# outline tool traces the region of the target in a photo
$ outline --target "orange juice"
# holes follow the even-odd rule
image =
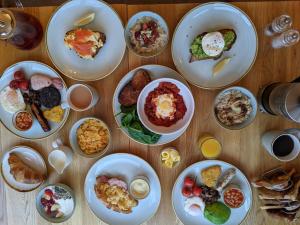
[[[222,147],[221,146],[220,142],[214,137],[208,134],[204,134],[199,140],[198,145],[204,157],[208,159],[214,159],[218,157],[220,155]]]

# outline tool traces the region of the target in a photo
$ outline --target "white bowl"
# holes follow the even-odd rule
[[[158,14],[151,11],[142,11],[135,14],[129,19],[125,28],[125,33],[124,31],[125,39],[126,43],[128,48],[134,53],[139,56],[144,57],[153,57],[160,54],[165,48],[167,46],[169,37],[169,30],[166,21],[159,15]],[[135,51],[132,47],[130,39],[130,30],[136,23],[139,19],[143,18],[144,17],[151,17],[157,21],[159,26],[161,26],[166,33],[167,35],[167,39],[164,46],[161,48],[159,50],[148,53],[139,53]]]
[[[79,120],[75,123],[74,124],[71,129],[69,135],[69,141],[72,148],[76,153],[82,156],[89,158],[97,158],[105,154],[110,147],[111,143],[111,134],[110,130],[106,124],[101,120],[97,118],[93,117],[87,117]],[[100,121],[102,124],[108,131],[109,140],[108,144],[103,150],[93,154],[87,154],[82,151],[77,141],[77,131],[80,126],[87,120],[89,120],[90,119]]]
[[[225,89],[218,94],[215,99],[213,109],[215,117],[218,122],[222,127],[232,130],[238,130],[243,128],[247,126],[251,123],[252,123],[255,118],[257,111],[257,102],[255,97],[248,89],[241,87],[237,86],[233,86],[235,87],[232,87]],[[252,107],[252,111],[248,119],[242,123],[230,126],[228,126],[224,124],[220,121],[219,120],[215,112],[215,107],[221,97],[231,91],[239,91],[243,94],[247,96],[250,100]]]
[[[144,88],[140,94],[138,99],[137,106],[137,112],[140,119],[144,126],[151,131],[158,134],[171,134],[176,132],[188,126],[193,116],[194,112],[195,105],[193,96],[189,88],[181,82],[177,80],[169,78],[160,78],[162,79],[157,79],[151,82],[146,86]],[[169,127],[159,126],[155,125],[149,121],[147,116],[145,113],[144,109],[145,101],[149,93],[155,89],[161,82],[170,82],[176,85],[180,90],[179,94],[182,96],[187,109],[187,110],[184,116],[181,120],[179,120],[174,124]]]

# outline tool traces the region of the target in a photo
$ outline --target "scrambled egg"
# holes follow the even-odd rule
[[[62,121],[64,113],[64,110],[60,107],[62,106],[56,106],[52,108],[53,109],[43,111],[43,114],[46,119],[52,122],[56,123],[60,123]]]

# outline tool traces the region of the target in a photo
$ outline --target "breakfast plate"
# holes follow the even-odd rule
[[[44,181],[47,175],[47,168],[44,160],[42,156],[35,150],[29,147],[25,146],[17,146],[3,153],[0,164],[1,168],[1,174],[5,182],[11,187],[16,190],[20,192],[26,192],[31,191],[39,187]],[[30,169],[35,171],[27,173],[27,177],[22,177],[22,173],[27,169],[21,166],[20,165],[20,161],[26,165],[28,168],[30,164]],[[35,179],[32,173],[40,173],[41,177],[38,181],[30,183],[30,179]],[[18,180],[14,178],[14,175],[24,180],[24,181]],[[9,159],[13,156],[11,164]],[[14,170],[16,172],[10,172]],[[25,182],[25,178],[27,181]]]
[[[66,101],[66,97],[67,87],[65,83],[59,74],[53,69],[47,65],[40,62],[32,61],[22,61],[11,66],[6,69],[3,73],[0,79],[0,92],[3,94],[5,90],[14,90],[12,89],[8,89],[9,85],[15,85],[11,83],[14,81],[15,83],[15,72],[21,71],[27,82],[31,82],[34,74],[36,81],[42,77],[42,79],[46,79],[46,85],[48,85],[54,80],[60,82],[60,89],[56,89],[53,82],[48,88],[47,86],[45,90],[51,89],[51,92],[43,92],[44,100],[51,107],[47,108],[43,106],[37,107],[41,109],[36,109],[36,114],[42,114],[46,109],[50,110],[53,106],[52,102],[48,101],[49,99],[48,94],[54,95],[53,94],[57,95],[59,102],[56,103],[59,104],[64,101]],[[32,104],[26,103],[20,112],[26,110],[25,114],[26,113],[31,114],[32,122],[30,129],[23,130],[17,129],[15,122],[15,115],[19,112],[8,112],[6,107],[3,106],[7,104],[2,98],[0,106],[0,116],[2,124],[10,131],[16,135],[22,138],[27,139],[40,139],[48,137],[53,134],[57,132],[62,128],[66,121],[68,117],[70,109],[65,109],[61,112],[59,120],[55,122],[51,121],[47,119],[48,126],[44,127],[44,129],[35,116],[35,114],[30,106]],[[25,90],[24,92],[21,88],[23,94],[19,94],[19,99],[23,105],[25,100],[24,95],[25,93],[28,97],[28,90]],[[36,93],[42,90],[33,91],[30,93]],[[28,83],[24,87],[28,89]],[[20,88],[15,89],[19,92]],[[32,84],[31,86],[29,90],[32,90]],[[13,111],[17,111],[17,109],[13,109]],[[38,89],[38,86],[33,88]],[[55,101],[58,99],[53,99]],[[38,82],[35,82],[36,85]]]
[[[120,63],[125,52],[126,46],[124,35],[124,30],[122,22],[120,18],[113,8],[103,1],[93,0],[71,0],[73,1],[68,1],[59,7],[53,14],[49,21],[46,31],[46,43],[48,54],[53,63],[61,73],[73,79],[83,81],[90,81],[102,79],[112,73]],[[72,35],[76,29],[88,29],[93,31],[94,36],[91,37],[92,39],[96,37],[98,40],[98,35],[103,36],[101,39],[101,45],[98,45],[100,41],[95,45],[96,50],[92,53],[92,58],[88,59],[84,58],[84,55],[79,56],[73,51],[68,48],[64,43],[68,33]],[[94,16],[93,20],[88,24],[79,27],[74,25],[75,22],[92,13]]]
[[[198,87],[208,89],[216,89],[226,87],[240,80],[249,72],[255,61],[258,48],[258,40],[255,27],[250,18],[240,9],[228,3],[214,2],[200,5],[188,12],[181,20],[177,26],[174,33],[172,43],[172,57],[175,65],[179,72],[191,83]]]
[[[156,212],[160,204],[161,192],[161,188],[159,179],[156,173],[148,163],[139,157],[130,154],[120,153],[112,154],[100,159],[92,166],[87,174],[85,181],[84,188],[85,197],[90,208],[97,217],[106,223],[113,225],[136,225],[141,224],[151,218]],[[137,177],[141,176],[146,177],[149,185],[149,194],[143,199],[138,201],[138,202],[132,210],[125,213],[120,213],[123,211],[116,212],[116,207],[107,208],[103,202],[98,198],[95,192],[98,179],[97,178],[105,177],[115,177],[114,180],[115,185],[119,184],[127,186],[126,183],[128,184]],[[130,196],[128,201],[135,201]],[[124,192],[124,187],[120,191]]]
[[[213,225],[212,221],[216,222],[216,224],[224,224],[228,225],[237,224],[241,224],[248,214],[252,205],[252,192],[251,187],[245,175],[236,167],[228,163],[217,160],[205,160],[193,164],[187,168],[180,174],[175,183],[172,192],[172,203],[175,214],[183,224],[195,225],[199,224],[208,225]],[[243,197],[239,204],[234,207],[229,205],[230,201],[224,201],[225,193],[230,189],[234,189],[239,191]],[[196,182],[196,185],[200,185],[199,197],[192,196],[198,192],[193,190],[193,195],[186,197],[188,191],[184,190],[186,186],[191,182]],[[214,174],[218,173],[218,180],[210,179],[203,176],[211,176],[211,170]],[[228,180],[227,184],[219,185],[221,180],[226,180],[227,178]],[[197,205],[199,201],[199,208],[195,207],[193,208],[192,200]],[[210,194],[206,195],[204,191],[210,189]],[[200,209],[199,213],[192,216],[191,214],[196,213],[198,209]],[[212,180],[216,182],[217,185],[211,184]],[[219,211],[218,213],[214,212],[218,206]],[[216,193],[217,197],[212,197],[214,192]],[[227,174],[232,172],[233,170],[232,176]],[[225,211],[227,211],[227,215],[223,215]],[[189,181],[188,177],[193,177]],[[209,185],[212,188],[208,188]],[[216,198],[214,199],[208,199],[210,198]],[[210,204],[205,204],[206,202]]]
[[[145,65],[134,69],[125,75],[120,81],[118,85],[115,90],[113,97],[113,111],[117,124],[126,135],[132,140],[142,144],[157,145],[162,145],[173,141],[179,137],[184,133],[188,126],[188,124],[181,129],[174,133],[173,134],[161,135],[159,139],[150,143],[146,143],[140,140],[131,137],[127,129],[122,126],[122,118],[123,116],[121,112],[121,105],[118,99],[120,94],[122,90],[132,79],[136,73],[136,72],[142,70],[140,69],[146,70],[149,74],[152,80],[163,78],[170,78],[178,80],[184,84],[188,87],[190,86],[188,84],[181,75],[172,69],[164,66],[158,65]]]

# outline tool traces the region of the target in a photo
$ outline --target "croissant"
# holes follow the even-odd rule
[[[43,175],[37,172],[24,163],[15,153],[10,153],[10,155],[8,159],[8,163],[10,167],[10,173],[12,174],[16,181],[27,184],[34,184],[41,183],[44,179]]]

